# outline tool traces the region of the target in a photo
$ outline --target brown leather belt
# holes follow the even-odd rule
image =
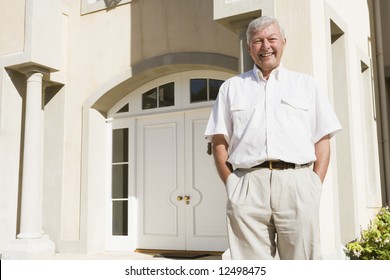
[[[270,161],[266,161],[258,165],[251,167],[252,168],[267,168],[271,170],[275,170],[294,169],[301,168],[310,166],[311,164],[312,163],[302,164],[295,164],[293,163],[276,160],[272,160]]]

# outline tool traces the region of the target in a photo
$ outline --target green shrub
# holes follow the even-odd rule
[[[352,260],[390,260],[390,207],[388,206],[380,209],[379,213],[376,216],[370,223],[369,227],[365,230],[362,230],[360,237],[346,245],[346,255]]]

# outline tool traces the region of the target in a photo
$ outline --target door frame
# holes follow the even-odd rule
[[[233,73],[211,70],[194,70],[167,75],[150,82],[140,87],[136,90],[130,93],[116,104],[108,111],[106,121],[106,140],[107,162],[106,166],[107,174],[105,207],[106,208],[105,227],[105,247],[107,251],[133,251],[137,248],[138,216],[138,206],[136,188],[136,170],[134,166],[136,162],[136,123],[138,118],[176,113],[180,113],[193,112],[206,109],[210,110],[214,102],[212,101],[191,104],[188,92],[189,91],[187,83],[192,78],[219,79],[225,80],[233,76]],[[112,154],[112,130],[117,128],[129,128],[129,168],[128,172],[129,176],[128,189],[129,196],[128,215],[128,236],[112,236],[112,219],[111,194],[112,166],[111,162]],[[142,98],[142,93],[153,87],[171,81],[175,81],[175,106],[171,107],[142,111],[140,106]],[[129,104],[129,112],[125,113],[118,113],[118,110],[126,104]]]

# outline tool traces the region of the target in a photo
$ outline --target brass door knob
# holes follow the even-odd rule
[[[179,201],[183,200],[183,197],[181,196],[177,196],[177,200]]]
[[[184,199],[185,201],[189,201],[190,200],[190,196],[185,196]]]

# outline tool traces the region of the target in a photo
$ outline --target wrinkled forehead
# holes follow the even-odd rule
[[[255,37],[261,37],[276,36],[284,38],[283,32],[278,24],[274,22],[266,24],[257,27],[253,29],[252,30],[250,34],[252,38]]]
[[[280,38],[285,39],[285,36],[283,28],[279,23],[279,22],[274,20],[266,22],[262,21],[255,21],[251,23],[248,27],[247,34],[247,42],[249,45],[250,41],[252,41],[253,37],[265,31],[266,32],[270,31],[271,33],[275,33],[276,35],[282,37]]]

